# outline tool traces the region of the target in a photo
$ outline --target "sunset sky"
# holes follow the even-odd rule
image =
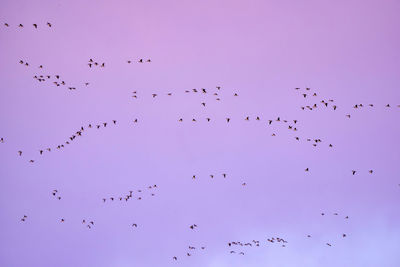
[[[0,266],[15,267],[145,267],[149,266],[222,267],[400,267],[400,15],[400,2],[395,0],[302,1],[222,0],[185,1],[181,0],[114,1],[0,0],[0,120],[0,172]],[[228,245],[231,241],[254,244],[250,246]],[[266,240],[281,237],[288,243],[272,242]],[[82,136],[68,139],[82,128]],[[32,77],[41,75],[46,81],[40,82]],[[89,68],[90,59],[100,64]],[[119,200],[128,195],[132,191],[132,198]]]

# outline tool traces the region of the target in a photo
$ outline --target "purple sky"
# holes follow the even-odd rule
[[[0,266],[98,266],[270,267],[338,267],[400,266],[400,149],[400,106],[400,1],[210,1],[105,1],[3,0],[0,4],[0,136],[4,141],[0,146]],[[230,241],[249,242],[259,240],[260,246],[227,246]],[[269,243],[266,239],[279,236],[288,242],[284,248],[280,242]],[[65,143],[83,125],[83,134],[69,144]],[[87,66],[89,58],[101,63],[105,62],[105,68]],[[52,75],[44,83],[32,79],[34,75]],[[54,75],[59,75],[67,84],[56,87]],[[192,88],[207,88],[207,93],[193,93]],[[322,140],[315,148],[306,138]],[[312,110],[301,110],[301,106],[319,104]],[[131,189],[134,198],[120,201]],[[101,129],[87,128],[88,124],[101,124]],[[139,58],[152,59],[150,63],[138,63]],[[81,222],[95,221],[91,229]],[[320,101],[335,100],[325,107]],[[51,192],[58,189],[59,201]],[[363,104],[363,108],[353,109],[354,104]],[[188,227],[193,224],[199,225],[193,231]],[[38,150],[52,148],[40,155]],[[18,64],[21,59],[30,66]],[[290,124],[299,131],[287,129]],[[158,188],[146,189],[155,183]],[[65,149],[55,149],[64,143]],[[138,98],[131,97],[136,90]]]

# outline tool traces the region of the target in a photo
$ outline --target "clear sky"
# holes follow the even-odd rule
[[[400,1],[238,1],[234,0],[170,1],[116,1],[2,0],[0,4],[0,147],[0,266],[145,267],[150,266],[221,267],[352,267],[400,267],[400,149],[400,72]],[[253,243],[253,246],[227,245],[232,242]],[[266,241],[274,237],[283,238],[287,243],[275,241]],[[89,59],[101,64],[89,67]],[[75,134],[83,127],[81,137]]]

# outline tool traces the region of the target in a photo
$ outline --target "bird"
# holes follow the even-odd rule
[[[230,120],[230,118],[226,118],[227,122],[228,124]]]
[[[33,24],[33,25],[37,30],[38,25],[37,27],[37,24]]]
[[[327,243],[325,244],[331,247],[331,244],[329,243]]]
[[[369,170],[369,173],[372,174],[373,172],[373,170]]]
[[[227,175],[227,174],[224,173],[222,174],[225,179]]]
[[[343,238],[347,236],[346,234],[342,234],[342,236]]]
[[[175,255],[173,258],[173,260],[177,260],[178,259]]]
[[[47,21],[47,25],[50,27],[52,27],[52,24],[48,22]]]
[[[306,168],[305,171],[308,172],[309,170],[309,168]]]
[[[356,171],[354,170],[352,170],[352,175],[355,175]]]
[[[4,23],[4,26],[9,27],[9,24],[8,23]]]
[[[17,26],[22,28],[23,26],[23,24],[20,24]]]
[[[138,224],[134,223],[133,222],[132,227],[137,227],[137,225]]]
[[[22,154],[22,151],[18,151],[19,156],[23,155]]]

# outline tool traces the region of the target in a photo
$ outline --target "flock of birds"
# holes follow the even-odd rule
[[[109,122],[92,123],[82,126],[61,143],[53,147],[40,148],[37,152],[40,156],[46,153],[50,153],[53,149],[60,150],[71,144],[75,139],[81,136],[90,129],[99,129],[117,125],[117,120],[113,120]],[[281,117],[264,119],[264,116],[259,115],[252,117],[246,115],[239,119],[247,122],[252,121],[263,123],[268,127],[275,124],[284,125],[289,131],[296,132],[299,130],[297,119],[282,119]],[[259,247],[263,244],[261,240],[253,240],[249,242],[233,241],[228,242],[229,254],[246,255],[242,248]],[[134,195],[134,190],[130,190],[127,194],[102,198],[102,203],[111,203],[115,201],[126,202],[134,199],[142,201],[144,190],[138,189]],[[39,82],[50,82],[56,86],[66,86],[70,90],[76,90],[76,87],[67,85],[60,75],[38,74],[32,77]],[[339,109],[334,99],[321,99],[308,105],[301,106],[301,110],[315,110],[321,107],[330,108],[335,111]],[[205,88],[184,90],[185,94],[191,93],[209,95],[213,97],[215,101],[221,101],[221,86],[216,86],[214,90]],[[306,87],[304,92],[301,88],[294,88],[301,93],[302,98],[315,100],[319,95],[317,92],[312,92],[310,87]],[[280,237],[265,238],[265,244],[278,244],[282,247],[287,247],[288,241]],[[311,143],[315,147],[324,142],[319,138],[302,138],[299,136],[295,136],[295,141],[305,140]],[[179,118],[177,121],[181,123],[188,121],[193,123],[202,120],[206,122],[214,121],[211,117],[204,118]],[[87,63],[88,67],[92,69],[96,67],[105,68],[107,64],[90,58]],[[140,58],[136,60],[127,60],[126,64],[137,63],[149,63],[153,60]],[[93,220],[82,219],[82,224],[89,229],[93,228],[95,224]],[[359,109],[366,107],[374,108],[375,104],[355,104],[352,108]],[[57,188],[50,193],[57,201],[62,199]],[[146,190],[151,191],[150,195],[155,196],[155,191],[158,185],[149,185]],[[189,258],[197,248],[190,245],[186,254]],[[158,93],[152,93],[147,95],[153,99],[157,99],[162,95]],[[26,67],[32,66],[27,61],[21,59],[18,63]],[[237,121],[237,118],[226,117],[224,122],[229,123]],[[133,91],[132,98],[136,99],[140,98],[137,91]],[[27,214],[22,216],[20,222],[26,222],[28,218]],[[197,224],[193,224],[188,227],[194,231],[198,228]],[[199,104],[206,109],[207,102],[203,101]],[[24,154],[22,150],[18,150],[17,153],[21,158]],[[360,171],[356,170],[351,170],[351,175],[355,175]],[[200,177],[194,173],[191,178],[195,180]],[[222,172],[219,177],[227,178],[227,174]],[[131,227],[138,228],[138,223],[132,223]],[[0,143],[5,143],[4,137],[0,137]],[[31,25],[36,29],[40,26],[35,23]],[[17,28],[24,28],[24,24],[18,24]],[[28,159],[29,163],[34,163],[36,159]],[[341,233],[342,238],[348,237],[346,233]],[[216,177],[213,173],[208,176],[212,179]],[[48,21],[45,25],[48,27],[53,27]],[[240,96],[235,92],[230,94],[236,97]],[[390,108],[395,105],[386,104],[385,107]],[[199,246],[200,250],[205,250],[206,246]],[[138,119],[136,118],[131,121],[138,124]],[[61,223],[66,222],[65,218],[60,218]],[[178,260],[178,255],[171,258],[176,261]],[[333,243],[327,242],[326,245],[332,247]],[[9,23],[4,23],[4,27],[10,27]],[[174,94],[170,92],[165,95],[169,97]],[[39,65],[37,69],[43,69],[43,65]],[[307,167],[304,171],[309,173],[310,169]],[[370,169],[368,173],[372,175],[374,171]],[[90,82],[85,82],[83,85],[88,86]],[[242,182],[242,186],[247,186],[246,182]],[[311,234],[307,234],[307,238],[312,238]],[[351,118],[351,114],[346,114],[346,117]],[[328,147],[333,148],[332,144],[328,143]],[[275,131],[270,136],[276,136]],[[333,216],[338,216],[338,213],[334,213]],[[325,217],[325,212],[320,214]],[[346,221],[350,216],[345,216]]]

